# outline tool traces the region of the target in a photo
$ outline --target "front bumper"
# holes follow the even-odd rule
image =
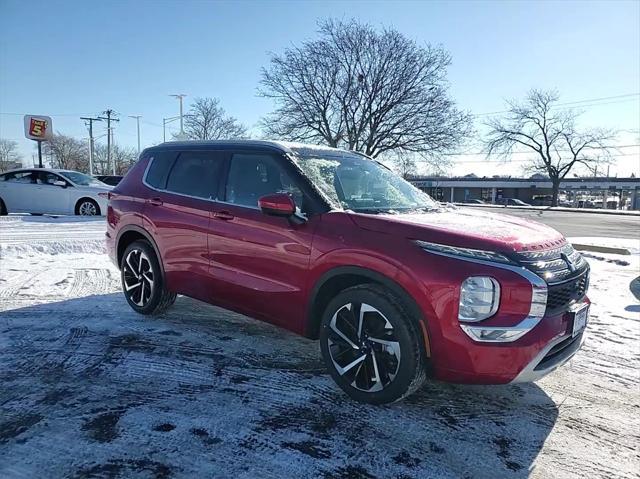
[[[572,337],[573,321],[571,311],[543,317],[538,325],[517,341],[510,343],[481,343],[473,341],[465,335],[454,343],[450,343],[444,354],[434,357],[434,365],[433,369],[435,378],[448,382],[472,384],[505,384],[513,382],[528,382],[535,381],[555,370],[570,359],[580,348],[584,342],[585,330]]]
[[[550,342],[511,382],[514,383],[529,382],[533,382],[538,380],[550,373],[567,362],[577,353],[584,343],[585,339],[585,330],[574,337],[570,335],[564,336]]]

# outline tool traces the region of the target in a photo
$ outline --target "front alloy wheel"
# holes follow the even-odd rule
[[[98,206],[94,202],[89,200],[84,200],[78,207],[78,214],[82,216],[94,216],[98,215]]]
[[[337,385],[350,396],[358,401],[379,404],[396,401],[410,394],[422,385],[426,378],[427,359],[421,331],[418,325],[419,318],[413,316],[400,298],[393,292],[379,285],[365,284],[346,289],[338,294],[328,305],[322,318],[320,333],[320,345],[325,364]]]
[[[374,307],[365,303],[351,302],[342,306],[332,317],[328,334],[329,355],[337,372],[350,382],[350,386],[365,392],[372,392],[381,391],[394,380],[397,375],[401,360],[400,344],[395,336],[393,327],[384,315]]]

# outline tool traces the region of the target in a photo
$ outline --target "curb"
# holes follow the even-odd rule
[[[547,207],[505,206],[488,204],[484,205],[464,203],[454,203],[455,205],[460,207],[483,208],[496,209],[503,212],[514,211],[537,211],[541,213],[548,212],[583,213],[582,214],[590,213],[594,214],[615,215],[619,216],[640,217],[640,211],[627,211],[600,209],[577,208],[553,207]]]
[[[578,243],[571,243],[575,250],[586,251],[602,253],[614,254],[625,255],[631,255],[631,253],[628,249],[595,245],[582,244]]]

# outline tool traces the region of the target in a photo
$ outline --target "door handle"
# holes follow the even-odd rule
[[[148,203],[154,206],[162,206],[163,204],[163,203],[162,199],[155,197],[156,198],[151,198]]]
[[[230,213],[227,211],[219,211],[221,212],[216,212],[213,214],[214,218],[225,221],[233,220],[234,216]]]

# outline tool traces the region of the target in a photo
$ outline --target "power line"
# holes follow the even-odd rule
[[[623,148],[640,147],[640,144],[630,144],[626,145],[614,145],[598,147],[589,148],[589,150],[600,149],[616,149]],[[441,156],[468,156],[485,155],[487,152],[481,151],[479,152],[470,152],[450,153],[446,153]],[[533,154],[536,152],[522,151],[517,151],[515,152],[511,152],[510,155],[525,154]],[[570,152],[570,150],[557,150],[564,153]],[[619,156],[628,156],[623,154],[622,154]],[[632,153],[628,155],[633,155]]]
[[[519,158],[521,159],[505,160],[471,160],[455,161],[454,163],[457,165],[465,165],[471,163],[482,163],[495,165],[503,163],[524,163],[528,162],[532,160],[532,158]],[[636,156],[638,155],[625,154],[621,155],[612,155],[611,158],[613,159],[620,158],[624,156]]]
[[[616,103],[622,103],[630,101],[635,101],[635,99],[629,97],[636,97],[640,96],[640,93],[631,93],[627,94],[611,96],[579,100],[576,101],[559,103],[552,106],[552,108],[563,106],[579,105],[585,107],[611,104]],[[504,110],[500,111],[496,111],[474,114],[471,116],[477,117],[482,116],[486,116],[504,113],[507,113],[511,110]],[[613,99],[618,99],[618,101],[603,103],[597,103],[606,100],[611,100]],[[619,99],[627,98],[623,100],[619,100]]]
[[[58,114],[50,113],[47,115],[52,117],[57,116],[70,116],[77,117],[85,115],[91,115],[91,113],[66,113]],[[26,113],[4,112],[0,112],[0,115],[23,116],[28,114]]]

